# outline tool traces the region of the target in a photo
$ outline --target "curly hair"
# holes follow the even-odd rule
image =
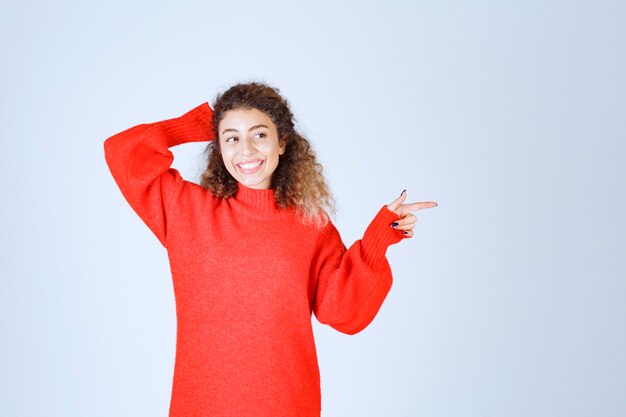
[[[271,184],[277,204],[282,208],[295,207],[298,218],[305,224],[314,223],[319,227],[326,225],[329,219],[325,207],[334,215],[336,211],[334,198],[323,176],[323,167],[317,162],[316,155],[308,140],[294,128],[294,117],[289,107],[289,102],[280,95],[280,90],[265,83],[257,82],[235,84],[224,92],[217,95],[213,107],[213,127],[216,140],[210,141],[205,151],[208,155],[206,169],[201,175],[200,185],[205,189],[210,190],[214,196],[229,198],[235,194],[238,188],[237,181],[228,171],[223,162],[219,137],[219,125],[227,111],[241,108],[246,109],[254,108],[265,113],[275,124],[281,142],[287,140],[284,154],[280,156],[278,165],[272,175]]]

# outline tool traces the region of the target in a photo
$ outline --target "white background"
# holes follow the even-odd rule
[[[438,201],[439,207],[418,212],[415,237],[388,248],[395,282],[375,321],[361,333],[349,337],[313,320],[322,375],[323,417],[626,416],[626,209],[625,82],[626,6],[620,1],[387,1],[301,2],[26,1],[2,3],[0,15],[2,179],[0,258],[0,416],[167,416],[175,353],[175,308],[167,253],[122,197],[107,168],[102,145],[106,138],[133,125],[179,116],[237,82],[264,81],[278,87],[291,104],[301,131],[312,141],[339,206],[335,222],[347,246],[359,238],[378,209],[407,189],[408,201]],[[199,181],[204,143],[175,146],[175,165],[187,180]]]

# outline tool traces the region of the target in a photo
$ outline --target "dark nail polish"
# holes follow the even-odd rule
[[[401,195],[405,193],[406,191],[406,189],[402,191],[401,194]]]
[[[404,233],[405,235],[409,233],[407,231],[403,231],[403,235]]]
[[[395,227],[398,226],[398,222],[393,222],[391,225],[391,227]]]

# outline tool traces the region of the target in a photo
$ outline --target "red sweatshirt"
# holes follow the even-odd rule
[[[167,250],[171,268],[175,296],[177,320],[176,354],[169,416],[254,417],[319,417],[321,413],[320,378],[311,319],[313,312],[319,322],[351,335],[363,330],[375,317],[392,285],[392,273],[386,257],[387,247],[404,239],[402,232],[388,226],[400,217],[383,205],[360,239],[347,250],[332,221],[321,229],[298,222],[293,208],[283,210],[276,204],[273,189],[259,190],[239,184],[237,194],[229,199],[215,197],[210,191],[182,178],[178,171],[171,167],[173,155],[169,148],[183,143],[213,140],[213,111],[206,102],[178,117],[158,122],[137,125],[107,139],[104,143],[105,157],[113,177],[129,204]]]

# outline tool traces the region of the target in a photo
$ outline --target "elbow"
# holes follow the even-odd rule
[[[391,287],[390,279],[385,286],[379,286],[377,291],[373,291],[367,299],[359,306],[353,309],[343,310],[343,315],[338,319],[336,309],[325,309],[319,304],[315,306],[315,315],[320,323],[326,324],[342,333],[350,335],[354,335],[362,331],[369,326],[378,314]]]
[[[113,137],[109,137],[103,142],[103,146],[104,154],[106,162],[110,165],[111,157],[115,152],[115,145],[113,141]]]
[[[325,324],[342,333],[349,335],[354,335],[361,332],[363,330],[372,322],[375,316],[365,315],[351,315],[340,320],[326,320],[322,314],[322,318],[316,314],[317,319],[320,323]]]
[[[111,137],[110,139],[105,140],[103,146],[104,154],[104,158],[107,165],[111,173],[115,175],[116,171],[116,165],[115,151],[114,146],[111,141]]]
[[[355,335],[359,333],[367,327],[367,325],[362,326],[346,325],[337,325],[331,324],[330,326],[334,328],[336,330],[347,335]]]

